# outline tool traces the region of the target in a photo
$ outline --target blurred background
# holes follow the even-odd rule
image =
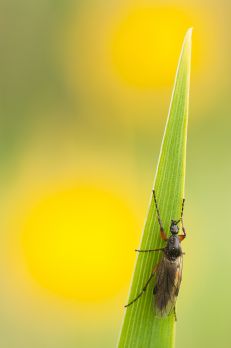
[[[194,27],[187,164],[185,222],[189,235],[184,244],[185,257],[183,280],[178,303],[178,321],[176,327],[176,347],[229,347],[231,278],[230,273],[231,261],[229,248],[231,241],[229,229],[231,164],[230,157],[231,136],[230,99],[231,48],[230,43],[230,2],[226,0],[214,1],[203,0],[173,1],[138,0],[32,1],[0,0],[0,97],[1,101],[0,156],[0,342],[1,348],[64,348],[115,347],[122,320],[135,258],[134,250],[138,245],[144,222],[172,90],[176,67],[184,34],[189,27]]]

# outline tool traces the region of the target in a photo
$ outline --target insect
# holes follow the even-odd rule
[[[154,296],[154,302],[157,316],[164,317],[172,313],[174,313],[176,319],[175,303],[178,295],[182,277],[183,255],[181,247],[181,243],[186,236],[186,232],[183,221],[183,215],[185,199],[183,199],[182,204],[181,215],[179,220],[171,220],[170,229],[171,236],[168,238],[164,230],[157,202],[155,191],[153,189],[153,194],[160,230],[161,239],[165,241],[167,245],[163,248],[144,250],[135,250],[138,252],[152,252],[161,251],[163,255],[159,263],[154,268],[149,278],[140,293],[129,303],[125,307],[132,305],[136,301],[144,294],[152,278],[156,275],[155,284],[153,292]],[[183,234],[178,235],[179,231],[178,223],[181,222]]]

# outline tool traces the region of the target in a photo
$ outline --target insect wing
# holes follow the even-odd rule
[[[182,277],[183,259],[182,255],[175,260],[171,262],[165,255],[159,265],[157,269],[156,282],[155,289],[154,287],[155,303],[156,315],[162,317],[169,315],[173,311],[179,291],[180,286]]]

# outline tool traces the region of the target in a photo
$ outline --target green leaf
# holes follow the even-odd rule
[[[168,233],[171,219],[179,219],[184,192],[185,178],[186,147],[188,115],[188,108],[190,77],[191,53],[191,41],[192,29],[189,29],[185,37],[178,65],[173,92],[167,121],[162,143],[160,153],[154,184],[158,202],[161,218],[166,232]],[[155,311],[153,301],[154,278],[149,285],[145,293],[133,304],[127,308],[124,319],[118,345],[119,348],[166,348],[174,346],[174,334],[175,324],[174,315],[172,314],[165,318],[159,318],[155,317]],[[128,302],[135,298],[139,294],[147,280],[150,276],[155,265],[161,256],[160,252],[152,253],[139,253],[137,259]],[[153,249],[162,247],[166,244],[160,239],[160,231],[152,195],[151,193],[149,208],[141,243],[140,249]]]

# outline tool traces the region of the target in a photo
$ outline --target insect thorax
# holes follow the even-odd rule
[[[166,248],[165,249],[165,253],[168,259],[170,260],[174,260],[181,255],[182,255],[182,252],[178,236],[177,235],[174,235],[170,236],[167,242]]]

